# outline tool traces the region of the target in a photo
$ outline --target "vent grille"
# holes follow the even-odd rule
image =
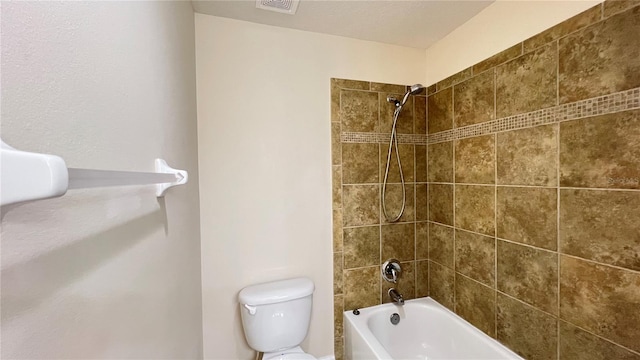
[[[256,0],[256,7],[260,9],[278,12],[288,14],[294,15],[296,11],[300,0]]]

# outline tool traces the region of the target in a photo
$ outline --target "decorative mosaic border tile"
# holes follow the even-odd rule
[[[539,110],[522,114],[515,115],[487,122],[454,129],[428,135],[428,143],[436,143],[501,132],[518,129],[533,127],[540,125],[572,120],[636,109],[640,109],[640,88],[632,89],[615,93]]]
[[[421,145],[448,141],[531,127],[547,124],[636,109],[640,109],[640,88],[632,89],[548,108],[502,118],[495,120],[427,135],[413,134],[398,134],[398,142],[405,144],[417,144]],[[341,143],[389,143],[390,133],[374,133],[342,132],[341,137]]]
[[[343,132],[341,135],[341,143],[388,143],[390,140],[390,133],[372,133],[350,132]],[[412,144],[427,145],[427,136],[418,134],[397,134],[398,143],[407,144]]]

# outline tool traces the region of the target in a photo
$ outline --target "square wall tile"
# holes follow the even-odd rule
[[[554,42],[523,55],[496,68],[496,117],[500,118],[555,106],[557,99],[557,46]]]
[[[427,175],[427,146],[423,145],[415,145],[415,176],[416,182],[428,182]]]
[[[331,122],[335,122],[340,123],[340,87],[336,85],[335,79],[331,79]]]
[[[344,270],[344,311],[360,308],[372,306],[380,304],[380,280],[379,266],[346,270]]]
[[[637,0],[608,0],[603,3],[604,8],[603,9],[603,14],[605,18],[615,14],[626,10],[636,6],[640,5],[640,2]]]
[[[549,313],[557,315],[558,303],[558,257],[556,253],[498,240],[497,247],[497,288],[501,291]]]
[[[393,84],[381,83],[372,82],[371,85],[371,89],[372,91],[383,92],[389,92],[393,93],[402,94],[406,92],[406,85]]]
[[[640,189],[640,123],[640,109],[622,112],[560,123],[560,185],[570,187],[586,187],[636,189]]]
[[[455,272],[451,269],[442,266],[431,261],[429,263],[429,295],[435,300],[442,305],[453,311],[455,304],[454,302],[455,290],[454,286],[455,282]]]
[[[455,183],[484,184],[495,184],[495,134],[489,134],[491,135],[479,136],[455,141]]]
[[[402,208],[402,185],[398,184],[386,184],[385,203],[387,214],[391,217],[396,217],[400,212]],[[415,222],[414,192],[414,184],[406,184],[405,189],[405,208],[402,215],[398,221],[401,222]],[[385,217],[383,209],[381,211],[381,223],[385,224],[390,222]]]
[[[515,45],[492,56],[478,63],[473,66],[473,74],[479,74],[496,66],[504,63],[522,55],[522,42]]]
[[[332,191],[333,209],[342,208],[342,166],[337,166],[333,165],[332,168]]]
[[[453,185],[441,184],[429,184],[428,199],[428,210],[429,220],[432,221],[448,225],[453,225]]]
[[[640,192],[634,191],[613,191],[562,189],[560,195],[560,249],[562,253],[568,254],[604,263],[640,271],[640,206]]]
[[[492,236],[495,236],[495,186],[460,185],[455,185],[455,227]]]
[[[344,226],[355,226],[379,224],[380,218],[380,189],[379,185],[343,185],[343,218]]]
[[[565,320],[621,345],[638,352],[640,351],[640,326],[640,313],[638,309],[640,302],[640,273],[597,264],[566,256],[561,256],[560,301],[560,317]]]
[[[332,160],[332,165],[340,165],[342,160],[342,156],[341,149],[342,149],[341,142],[341,123],[331,123],[331,138],[332,144],[331,142]]]
[[[334,339],[340,339],[343,335],[343,320],[344,304],[344,300],[343,295],[335,295],[334,298]]]
[[[363,227],[349,228],[344,228],[344,269],[379,265],[380,261],[380,227],[376,225]]]
[[[418,222],[414,225],[416,226],[415,232],[416,230],[416,260],[425,259],[429,259],[428,246],[429,246],[428,235],[428,229],[429,223],[425,222]]]
[[[334,338],[334,350],[335,360],[345,360],[344,347],[344,337],[339,337],[341,338]]]
[[[450,227],[445,226],[434,223],[429,223],[429,259],[443,265],[453,269],[454,267],[454,229]]]
[[[415,199],[416,205],[416,221],[427,221],[428,219],[427,194],[428,196],[427,184],[415,184],[416,191],[416,195]]]
[[[506,187],[498,186],[497,191],[497,237],[526,244],[551,250],[557,250],[557,210],[558,206],[557,199],[557,189],[553,188],[523,187]]]
[[[453,175],[454,171],[453,164],[453,144],[452,140],[447,142],[437,143],[428,145],[428,173],[427,178],[429,182],[446,182],[450,183],[453,182]]]
[[[416,134],[427,135],[427,96],[414,96],[414,110],[415,122],[414,120],[415,132]]]
[[[496,338],[495,327],[496,308],[495,297],[495,290],[488,287],[457,273],[455,274],[455,299],[456,303],[455,312],[477,328],[493,338]]]
[[[416,261],[416,282],[415,287],[416,295],[415,293],[416,298],[424,297],[429,296],[428,289],[428,285],[429,285],[428,281],[429,261],[427,260]]]
[[[560,355],[560,359],[601,360],[611,359],[622,360],[640,360],[640,355],[634,353],[610,342],[563,321],[560,321],[560,345],[559,349]]]
[[[558,128],[556,124],[511,131],[497,134],[496,154],[497,158],[497,183],[507,185],[522,185],[557,186],[557,154],[558,148],[557,144]]]
[[[502,343],[526,359],[531,360],[546,360],[557,359],[558,328],[557,319],[536,309],[504,295],[498,292],[497,297],[497,339]]]
[[[381,227],[382,241],[382,256],[381,263],[392,258],[402,261],[410,261],[415,259],[415,226],[412,222],[405,224],[396,224],[384,225]]]
[[[373,132],[377,131],[378,125],[378,93],[374,92],[350,90],[341,90],[341,102],[340,113],[342,128],[342,132]]]
[[[332,212],[332,216],[333,242],[333,252],[339,252],[343,250],[343,246],[342,229],[343,224],[342,209],[340,208],[334,208]]]
[[[494,79],[495,75],[495,71],[487,71],[454,86],[454,119],[455,127],[462,127],[488,121],[495,119],[494,106],[495,84]]]
[[[331,80],[332,88],[343,89],[369,90],[370,90],[370,82],[366,81],[355,80],[347,79],[332,78]]]
[[[393,122],[394,112],[396,108],[395,104],[387,101],[387,97],[394,97],[398,100],[401,101],[404,95],[400,93],[379,93],[380,119],[380,132],[385,133],[391,133],[392,126]],[[396,130],[398,134],[414,134],[414,97],[410,96],[398,117],[396,124]]]
[[[442,80],[436,83],[437,89],[440,90],[444,89],[461,82],[467,79],[472,76],[473,70],[471,67],[469,67]]]
[[[333,290],[334,294],[342,294],[343,290],[343,252],[334,252],[333,255],[333,283],[334,285]]]
[[[379,145],[367,143],[342,143],[342,169],[343,173],[342,184],[354,184],[379,183]]]
[[[398,146],[403,174],[405,182],[414,182],[414,144],[399,144]],[[401,183],[400,174],[398,166],[397,157],[394,146],[392,149],[389,168],[388,179],[387,177],[389,183]],[[387,163],[389,143],[380,145],[380,182],[383,181]]]
[[[490,287],[494,287],[495,283],[495,268],[496,254],[495,250],[496,246],[495,238],[476,234],[459,230],[455,230],[455,267],[456,271],[484,284]]]
[[[449,87],[428,97],[428,117],[427,115],[428,123],[428,133],[430,134],[439,132],[453,128],[453,88]]]
[[[636,35],[640,33],[640,6],[631,10],[615,15],[559,40],[559,93],[560,103],[566,103],[632,88],[640,86],[640,36]]]
[[[532,50],[587,26],[601,20],[601,3],[585,11],[566,20],[524,41],[524,51],[527,52]]]

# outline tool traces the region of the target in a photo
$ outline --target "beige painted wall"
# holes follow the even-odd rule
[[[426,50],[426,85],[432,84],[458,72],[520,42],[603,1],[601,0],[578,0],[574,1],[560,0],[541,1],[523,0],[497,0],[474,17]]]
[[[316,284],[311,330],[303,346],[309,352],[317,356],[331,355],[333,347],[330,122],[330,78],[334,77],[406,84],[424,80],[424,51],[332,36],[273,27],[228,19],[196,14],[196,43],[201,211],[204,357],[214,359],[250,359],[254,355],[245,343],[236,295],[242,287],[253,283],[303,275],[311,278]]]
[[[2,64],[1,129],[3,141],[19,149],[61,155],[70,167],[153,171],[155,157],[165,158],[170,165],[190,171],[190,184],[170,190],[163,202],[156,199],[153,186],[70,191],[65,197],[2,208],[1,259],[2,273],[1,357],[15,359],[123,359],[193,359],[202,358],[200,257],[195,78],[194,15],[189,2],[3,2],[1,18]]]

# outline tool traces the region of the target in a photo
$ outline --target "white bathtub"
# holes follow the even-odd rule
[[[421,359],[425,360],[438,359],[472,360],[489,359],[522,359],[522,358],[429,297],[406,301],[404,305],[386,304],[360,309],[360,315],[355,315],[350,311],[344,312],[345,355],[347,360],[394,359]],[[399,314],[400,322],[396,325],[391,324],[390,317],[395,313]]]

